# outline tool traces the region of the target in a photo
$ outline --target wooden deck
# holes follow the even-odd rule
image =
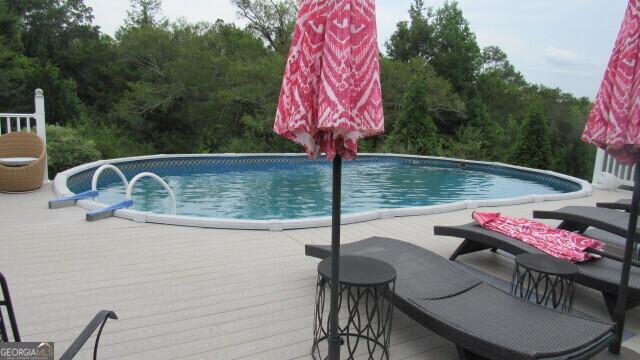
[[[304,256],[304,243],[327,244],[330,238],[330,228],[323,228],[276,232],[204,229],[140,223],[115,218],[89,223],[84,220],[84,210],[77,208],[47,210],[47,201],[54,196],[49,186],[38,192],[18,195],[0,194],[0,269],[9,281],[20,327],[24,341],[55,341],[58,355],[67,347],[98,309],[114,309],[121,320],[110,322],[105,329],[100,346],[100,359],[308,359],[310,350],[317,260]],[[435,224],[460,224],[470,221],[470,209],[444,214],[389,219],[342,226],[343,243],[376,235],[396,238],[415,243],[447,257],[460,242],[452,238],[434,237],[432,229]],[[393,359],[455,359],[455,349],[450,342],[424,329],[397,311],[393,326],[391,355]],[[512,206],[500,210],[511,215],[530,216],[533,209],[553,209],[569,203],[591,205],[600,199],[613,200],[631,195],[627,192],[596,191],[592,197],[565,202],[551,202]],[[460,261],[508,279],[513,265],[509,258],[488,251],[462,257]],[[607,319],[605,307],[598,293],[581,287],[577,294],[576,309]],[[640,314],[637,309],[628,313],[628,329],[640,335]],[[640,351],[640,336],[634,336],[624,342],[625,348]],[[87,346],[79,358],[90,359],[91,346]],[[630,353],[623,358],[636,358]]]

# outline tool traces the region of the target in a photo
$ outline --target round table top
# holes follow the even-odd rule
[[[575,264],[569,261],[542,254],[520,254],[516,256],[515,260],[517,264],[538,272],[543,272],[548,274],[563,275],[573,275],[578,273],[579,269]]]
[[[31,157],[7,157],[5,158],[0,158],[0,164],[7,166],[22,166],[27,165],[37,160],[37,158]]]
[[[363,256],[355,256],[346,255],[340,256],[339,279],[340,283],[357,286],[373,286],[386,284],[396,279],[396,271],[392,266],[385,262],[375,259]],[[318,266],[318,272],[326,278],[331,278],[331,256],[321,261]]]

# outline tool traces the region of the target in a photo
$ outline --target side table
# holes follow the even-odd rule
[[[389,300],[395,288],[396,272],[392,266],[382,261],[362,256],[340,256],[339,295],[339,333],[348,353],[347,359],[353,359],[359,346],[364,347],[367,351],[370,359],[389,359],[389,347],[392,319],[393,306]],[[315,360],[325,359],[328,343],[329,297],[332,279],[330,257],[320,262],[318,266],[318,276],[316,292],[314,327],[314,340],[312,348],[312,355]]]
[[[576,265],[568,261],[541,254],[520,254],[516,256],[511,288],[512,294],[519,296],[528,300],[535,300],[536,303],[541,304],[565,311],[571,311],[575,292],[575,281],[579,270]]]

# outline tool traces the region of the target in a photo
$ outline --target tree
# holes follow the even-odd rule
[[[456,1],[451,2],[445,1],[442,7],[436,11],[433,21],[433,36],[434,48],[430,62],[437,73],[448,80],[456,91],[464,95],[468,94],[473,85],[476,75],[479,70],[481,63],[480,51],[476,38]]]
[[[232,3],[236,8],[238,16],[248,21],[247,28],[255,35],[261,38],[268,43],[271,48],[282,54],[287,54],[297,13],[297,3],[292,0],[232,0]]]
[[[437,128],[429,114],[428,97],[428,86],[424,79],[419,77],[412,80],[404,96],[403,109],[402,113],[388,140],[388,146],[393,151],[415,154],[431,155],[438,154],[440,147],[440,139],[437,133]]]
[[[21,25],[21,37],[24,47],[24,55],[31,57],[36,57],[47,59],[55,64],[59,64],[65,57],[66,50],[78,33],[88,31],[97,36],[97,28],[91,24],[93,17],[91,8],[85,5],[83,0],[33,0],[29,1],[17,0],[7,0],[10,12],[20,17]]]
[[[166,20],[160,16],[161,10],[161,0],[131,0],[131,9],[127,11],[127,16],[125,20],[125,27],[142,27],[149,26],[151,27],[166,23]]]
[[[387,54],[392,60],[408,61],[414,58],[422,58],[426,60],[430,60],[433,52],[432,43],[434,30],[430,20],[433,15],[431,9],[425,9],[424,0],[415,0],[413,4],[410,6],[409,13],[410,18],[409,22],[405,21],[399,22],[396,26],[396,30],[385,44],[387,50]]]
[[[542,169],[547,169],[551,166],[552,157],[551,146],[549,136],[549,129],[540,104],[533,104],[530,109],[520,135],[513,154],[512,160],[515,164],[528,167]]]
[[[21,50],[21,46],[19,46],[19,29],[18,25],[20,20],[20,17],[9,11],[9,6],[5,0],[0,0],[0,49]]]

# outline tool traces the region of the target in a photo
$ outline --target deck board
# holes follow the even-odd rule
[[[55,210],[47,210],[47,201],[54,196],[48,185],[39,192],[18,195],[0,194],[0,269],[9,281],[24,341],[55,341],[58,352],[66,348],[98,309],[115,309],[121,320],[109,322],[101,342],[100,359],[310,359],[317,260],[304,256],[304,244],[329,244],[330,228],[321,228],[280,231],[250,231],[194,228],[140,223],[115,218],[89,223],[84,220],[84,210],[75,207]],[[459,243],[457,239],[433,236],[433,225],[462,224],[470,221],[471,209],[451,213],[387,219],[342,226],[342,241],[346,243],[373,236],[392,237],[417,244],[448,257]],[[393,359],[456,359],[453,345],[396,310],[392,335],[391,354]],[[567,201],[517,205],[499,209],[510,215],[530,217],[532,209],[553,209],[569,204],[593,205],[597,201],[610,201],[630,196],[628,192],[612,192],[596,190],[591,197]],[[510,277],[513,260],[503,255],[484,252],[460,258],[462,262],[506,279]],[[606,319],[606,311],[598,293],[580,287],[575,308]],[[627,327],[640,335],[640,318],[638,309],[628,313]],[[624,345],[635,351],[640,350],[640,336],[633,336]],[[89,359],[92,351],[89,347],[81,352],[79,359]]]

